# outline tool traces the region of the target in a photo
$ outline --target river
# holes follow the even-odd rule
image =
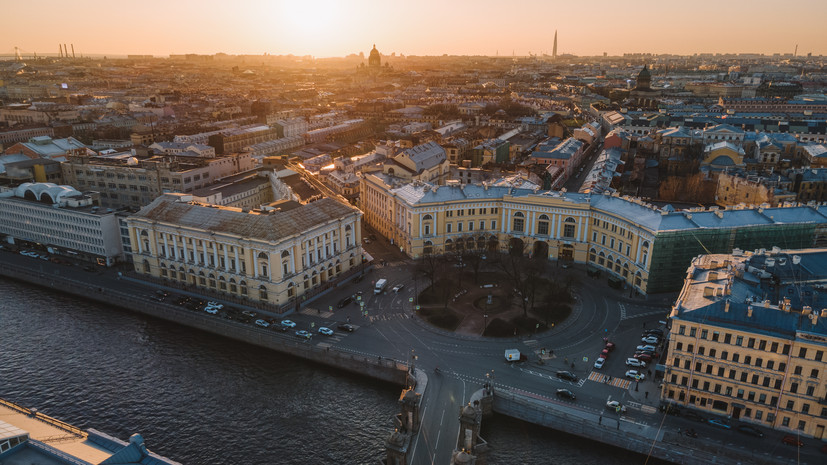
[[[125,440],[133,433],[142,433],[150,450],[185,464],[376,464],[384,456],[383,443],[391,429],[401,388],[294,359],[281,354],[170,323],[0,278],[0,398],[33,408],[84,429],[94,428]],[[593,464],[616,465],[645,462],[645,457],[505,417],[499,416],[484,424],[484,436],[493,449],[488,461],[492,464]]]

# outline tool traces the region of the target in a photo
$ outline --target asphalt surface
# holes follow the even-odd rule
[[[691,441],[699,446],[714,444],[743,452],[746,458],[751,454],[773,457],[779,462],[823,463],[816,439],[803,439],[806,445],[799,451],[782,443],[783,433],[759,427],[767,436],[761,439],[737,433],[735,421],[731,430],[660,412],[658,384],[648,372],[654,364],[644,370],[647,379],[637,382],[624,376],[628,368],[624,363],[638,345],[644,328],[655,328],[667,315],[671,301],[669,296],[647,299],[629,296],[629,291],[609,288],[605,279],[590,279],[580,266],[556,272],[577,274],[580,282],[576,305],[569,319],[549,331],[524,338],[487,338],[455,334],[433,327],[414,316],[415,295],[425,283],[413,275],[411,263],[391,244],[380,238],[365,246],[379,264],[359,283],[351,282],[335,288],[288,318],[298,325],[288,332],[273,331],[274,337],[294,338],[295,330],[309,330],[314,337],[306,343],[328,345],[344,351],[411,362],[428,374],[429,380],[423,403],[421,431],[413,438],[410,464],[449,463],[458,438],[460,409],[488,378],[497,389],[511,390],[542,399],[556,408],[593,421],[596,428],[616,420],[621,426],[652,430],[660,439],[669,434],[674,441]],[[91,271],[83,271],[83,267],[61,265],[7,251],[0,251],[0,260],[38,270],[42,273],[67,276],[93,291],[97,287],[146,296],[148,303],[157,297],[157,287],[119,277],[116,271],[96,267]],[[604,346],[604,337],[617,345],[600,371],[592,364]],[[505,349],[517,349],[528,355],[528,361],[515,364],[505,361]],[[608,400],[618,400],[628,409],[622,415],[605,407]],[[568,388],[576,394],[577,400],[557,398],[554,391],[560,388]],[[569,370],[579,377],[575,383],[556,377],[557,370]],[[373,294],[373,283],[381,278],[389,280],[383,293]],[[340,310],[336,304],[345,296],[357,296],[361,297]],[[677,431],[697,430],[698,438],[677,437]],[[357,328],[352,332],[341,331],[336,327],[347,321]],[[316,332],[321,325],[334,329],[332,337]],[[255,310],[260,317],[276,320],[278,316]],[[398,283],[404,286],[397,294],[390,289]],[[182,292],[173,290],[172,300]]]

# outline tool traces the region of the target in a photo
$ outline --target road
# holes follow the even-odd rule
[[[643,329],[656,327],[669,311],[669,300],[658,301],[628,298],[626,291],[609,288],[604,280],[588,278],[579,266],[558,272],[576,274],[582,284],[570,319],[549,331],[527,338],[500,339],[454,334],[431,326],[414,316],[415,297],[422,280],[414,280],[411,264],[393,247],[380,239],[368,245],[369,253],[386,264],[379,265],[360,282],[343,284],[288,318],[298,323],[295,330],[305,329],[315,334],[308,344],[327,345],[349,352],[410,362],[428,374],[429,382],[423,399],[422,428],[413,441],[410,464],[448,463],[458,438],[460,408],[489,378],[497,389],[516,391],[543,400],[554,407],[595,422],[595,427],[610,422],[654,429],[661,435],[693,428],[699,433],[698,444],[721,444],[745,454],[767,454],[781,462],[795,460],[795,448],[781,445],[783,433],[761,428],[768,436],[759,439],[658,412],[658,389],[648,372],[645,380],[638,383],[625,377],[625,359],[633,353]],[[0,260],[27,266],[42,273],[67,276],[93,291],[99,286],[112,291],[145,295],[150,305],[158,287],[118,278],[115,272],[102,270],[90,272],[2,251]],[[604,346],[604,336],[617,345],[601,370],[593,369],[593,362]],[[506,362],[503,354],[506,349],[518,349],[529,356],[529,361],[517,364]],[[816,448],[811,445],[801,449],[801,463],[819,463]],[[626,413],[619,416],[605,407],[607,400],[617,400],[627,407]],[[555,397],[558,388],[570,388],[578,397],[574,401]],[[571,371],[579,377],[575,383],[556,377],[558,369]],[[382,277],[390,282],[383,293],[373,294],[373,283]],[[336,305],[342,298],[361,292],[361,298],[341,309]],[[350,322],[357,328],[351,333],[337,330],[338,323]],[[316,333],[322,325],[337,331],[332,337]],[[273,331],[274,337],[295,338],[292,332]],[[397,294],[390,289],[398,283],[404,286]],[[554,354],[541,357],[542,349]],[[257,310],[262,317],[276,317]]]

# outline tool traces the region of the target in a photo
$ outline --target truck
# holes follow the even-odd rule
[[[505,359],[510,362],[514,362],[525,361],[527,360],[527,356],[523,354],[522,355],[518,349],[506,349],[505,352]]]
[[[374,294],[378,294],[382,293],[387,284],[387,279],[382,278],[384,279],[380,279],[375,283]]]

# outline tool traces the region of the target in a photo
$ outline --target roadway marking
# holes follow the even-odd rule
[[[522,372],[543,378],[551,380],[561,381],[567,384],[574,384],[578,386],[578,387],[582,387],[586,379],[581,378],[575,383],[567,382],[554,376],[526,369],[519,367],[518,369]]]
[[[623,389],[629,389],[631,385],[631,381],[626,379],[615,377],[611,377],[611,381],[608,381],[609,376],[598,372],[592,371],[588,377],[589,380],[600,383],[605,383]]]
[[[627,319],[627,315],[625,306],[621,303],[619,303],[618,306],[619,306],[621,311],[621,315],[620,317],[621,321]]]
[[[311,316],[318,316],[322,318],[330,318],[334,315],[333,312],[329,311],[320,312],[319,310],[308,307],[303,308],[298,313]]]
[[[523,344],[530,347],[538,345],[537,344],[537,340],[526,340],[522,342],[524,343]]]

